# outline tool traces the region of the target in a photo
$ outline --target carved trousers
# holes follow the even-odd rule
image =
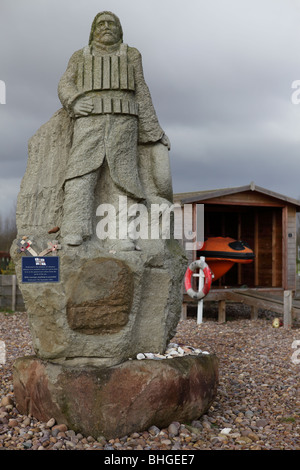
[[[111,204],[118,212],[119,202],[119,196],[127,196],[129,204],[142,200],[143,191],[139,180],[137,142],[137,121],[135,117],[106,115],[81,118],[75,122],[73,140],[69,163],[69,168],[64,188],[64,209],[61,233],[63,237],[71,234],[86,238],[95,233],[96,211],[99,204]]]
[[[134,239],[134,237],[130,232],[130,223],[133,217],[126,213],[125,217],[120,211],[123,212],[126,204],[126,210],[139,201],[128,196],[122,189],[118,187],[111,178],[109,167],[105,159],[102,166],[97,170],[80,177],[66,181],[65,186],[64,214],[61,232],[63,237],[72,234],[78,235],[85,239],[97,234],[98,239],[103,240],[107,238],[126,238],[126,234],[129,239]],[[105,215],[105,226],[100,234],[99,217]],[[123,227],[125,221],[126,228]]]

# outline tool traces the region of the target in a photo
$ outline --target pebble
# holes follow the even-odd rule
[[[76,446],[76,444],[72,441],[66,440],[65,442],[66,448],[75,448]]]
[[[157,427],[153,425],[153,426],[150,427],[148,431],[149,431],[150,434],[155,436],[159,434],[160,433],[160,429]]]
[[[163,445],[167,445],[167,446],[172,444],[172,441],[169,439],[162,439],[161,442]]]
[[[97,437],[85,436],[50,418],[44,424],[31,416],[21,416],[15,406],[12,379],[12,364],[17,357],[34,354],[26,313],[18,313],[7,315],[0,312],[1,340],[5,341],[9,353],[6,364],[0,366],[0,449],[47,450],[143,450],[160,449],[166,451],[223,450],[300,450],[300,436],[299,413],[297,409],[299,374],[299,367],[291,361],[293,340],[300,339],[299,327],[289,330],[282,328],[273,328],[269,312],[261,312],[258,320],[250,320],[245,313],[246,307],[238,306],[233,313],[233,319],[223,324],[218,323],[211,307],[210,317],[205,310],[203,324],[197,325],[195,317],[179,322],[176,335],[168,347],[168,356],[149,352],[142,353],[141,360],[147,359],[158,360],[160,355],[168,359],[184,354],[216,354],[219,359],[219,382],[217,396],[205,415],[187,424],[172,421],[165,429],[154,425],[147,429],[109,440],[102,436]]]
[[[259,427],[263,427],[267,426],[268,422],[267,421],[263,419],[258,419],[260,420],[256,421],[256,426]]]
[[[169,435],[173,436],[177,436],[179,432],[180,428],[180,423],[174,422],[169,425],[168,430]]]
[[[9,419],[8,424],[8,426],[12,428],[18,426],[19,423],[18,423],[17,419]]]
[[[29,417],[25,417],[25,418],[22,423],[25,427],[29,426],[31,421]]]
[[[55,425],[55,421],[56,422],[54,418],[51,418],[46,424],[47,427],[51,428]]]
[[[0,406],[1,407],[5,407],[11,405],[13,405],[14,404],[13,399],[11,396],[5,396],[1,399]]]
[[[67,431],[68,428],[67,427],[65,424],[58,424],[52,427],[52,433],[56,433],[58,434],[59,432],[63,432]]]
[[[32,446],[33,445],[31,440],[29,440],[23,443],[23,447],[26,449],[30,449]]]

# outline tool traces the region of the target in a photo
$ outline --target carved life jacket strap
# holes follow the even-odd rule
[[[98,96],[93,96],[91,99],[94,105],[93,110],[90,114],[92,115],[107,114],[126,114],[136,116],[138,116],[138,104],[134,100],[119,98],[101,97],[100,93]]]
[[[127,44],[121,44],[118,54],[108,55],[92,55],[88,45],[84,50],[83,57],[83,61],[78,64],[77,86],[79,91],[88,92],[88,91],[107,90],[122,90],[135,91],[134,72],[133,64],[128,63],[127,48]]]

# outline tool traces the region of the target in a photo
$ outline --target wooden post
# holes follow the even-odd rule
[[[197,324],[201,324],[203,321],[203,299],[202,299],[198,301],[197,314]],[[202,289],[204,285],[204,279],[205,277],[203,271],[200,269],[198,274],[196,273],[193,274],[193,277],[198,277],[198,291],[200,292]],[[205,258],[204,257],[200,257],[200,261],[201,259],[205,262]]]
[[[187,305],[186,303],[182,303],[181,319],[182,320],[186,320],[187,318]]]
[[[258,307],[253,305],[251,307],[251,315],[250,313],[251,317],[250,316],[251,320],[257,320],[258,318]]]
[[[285,206],[282,210],[282,257],[283,255],[282,262],[282,273],[283,289],[287,289],[288,287],[288,277],[287,272],[288,270],[287,261],[288,255],[287,257],[288,252],[287,247],[287,230],[288,232],[287,221],[288,217],[287,216],[287,206]]]
[[[239,211],[238,216],[238,222],[237,235],[237,239],[240,240],[241,240],[241,214]],[[241,285],[242,283],[242,266],[239,262],[237,265],[238,277],[238,284]]]
[[[195,234],[196,232],[196,228],[197,208],[196,203],[193,203],[192,206],[192,229]],[[192,261],[195,261],[197,258],[197,249],[193,250],[193,254]],[[197,241],[194,238],[193,242]]]
[[[221,323],[225,323],[226,321],[226,302],[225,300],[222,300],[218,301],[218,322]]]
[[[277,227],[276,226],[276,213],[275,209],[273,209],[272,220],[272,287],[276,287],[277,283],[277,253],[276,246],[277,248],[276,239],[277,236],[276,231]]]
[[[259,222],[258,213],[256,210],[255,215],[254,236],[254,251],[255,255],[254,264],[254,285],[257,286],[259,285]]]
[[[12,275],[12,311],[14,312],[16,308],[16,287],[17,283],[16,280],[16,275]]]
[[[283,317],[284,328],[289,329],[291,329],[292,325],[292,291],[284,291],[284,319]]]

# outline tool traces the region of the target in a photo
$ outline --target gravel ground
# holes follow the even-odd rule
[[[179,323],[174,342],[190,345],[212,353],[216,353],[220,362],[219,371],[220,377],[217,397],[207,413],[193,423],[172,423],[165,429],[152,428],[108,441],[101,437],[96,440],[89,436],[84,436],[55,423],[53,419],[46,423],[39,422],[32,417],[21,415],[15,407],[12,380],[12,364],[17,357],[33,354],[26,313],[5,314],[0,312],[0,341],[4,341],[6,346],[6,363],[0,366],[0,449],[13,450],[49,450],[54,449],[81,450],[194,450],[300,450],[300,428],[299,375],[300,367],[297,363],[300,357],[292,346],[295,341],[300,339],[300,328],[290,330],[272,327],[272,316],[261,314],[258,320],[252,321],[241,311],[242,307],[234,307],[232,313],[227,314],[228,321],[224,324],[217,323],[213,308],[205,314],[204,322],[199,326],[193,316]]]

